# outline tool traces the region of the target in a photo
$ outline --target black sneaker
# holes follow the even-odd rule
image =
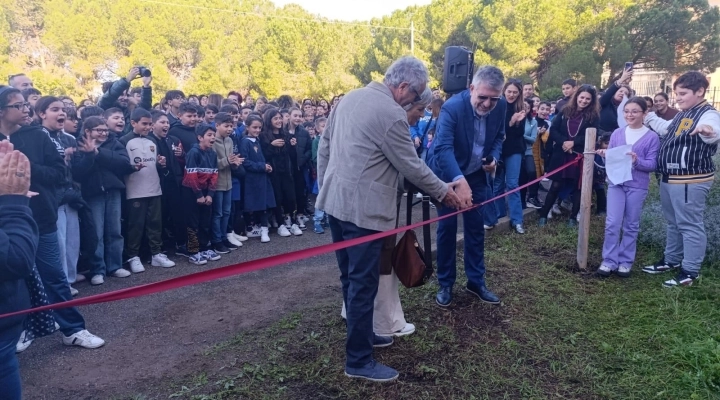
[[[527,206],[531,208],[537,209],[541,209],[543,207],[543,203],[538,199],[534,197],[527,200]]]
[[[668,288],[680,286],[691,286],[698,276],[693,276],[689,274],[682,270],[673,278],[663,283],[663,286]]]
[[[230,249],[229,249],[222,243],[218,243],[213,245],[213,249],[216,253],[221,254],[226,254],[230,253]]]
[[[175,254],[179,256],[183,256],[189,258],[193,256],[193,254],[189,253],[186,246],[184,245],[179,245],[181,246],[176,246]]]
[[[221,243],[229,250],[237,250],[238,248],[238,247],[234,245],[227,240],[225,240]],[[217,253],[217,250],[216,251]]]
[[[643,272],[651,274],[658,274],[666,272],[670,270],[678,268],[681,265],[675,264],[665,262],[664,258],[659,261],[653,265],[647,266],[642,268]]]

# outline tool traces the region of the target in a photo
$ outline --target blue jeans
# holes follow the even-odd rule
[[[374,303],[379,283],[379,268],[383,239],[379,239],[367,243],[336,251],[336,255],[340,271],[344,302],[346,306],[347,324],[346,355],[346,367],[353,368],[360,368],[373,360],[373,321]],[[340,242],[377,233],[376,231],[361,228],[352,223],[339,220],[329,215],[330,227],[334,244]]]
[[[211,242],[214,244],[222,243],[226,238],[232,203],[232,190],[226,191],[216,191],[214,194],[212,208],[213,206],[212,221],[212,235]]]
[[[60,259],[60,252],[57,231],[45,234],[40,234],[39,239],[35,262],[50,304],[72,300],[72,296],[70,292],[70,286],[64,273]],[[56,321],[59,325],[61,331],[66,337],[85,329],[85,322],[78,309],[74,307],[64,308],[52,311]]]
[[[80,232],[78,215],[77,211],[67,204],[59,206],[57,224],[58,240],[60,251],[60,257],[64,271],[67,275],[68,281],[71,284],[75,282],[77,275],[77,265],[79,257],[80,247]]]
[[[105,193],[100,195],[91,197],[86,200],[92,212],[98,238],[98,246],[95,253],[95,257],[98,261],[97,265],[91,273],[94,275],[110,275],[121,268],[123,261],[122,256],[124,241],[121,232],[121,194],[120,190],[110,190]]]
[[[477,285],[484,285],[485,266],[484,261],[484,239],[485,231],[483,227],[483,209],[492,205],[477,208],[463,213],[464,245],[464,255],[465,270],[468,281]],[[441,287],[452,287],[456,280],[456,252],[457,216],[439,220],[437,230],[437,277]],[[482,170],[465,177],[472,191],[472,201],[474,205],[484,202],[488,191],[485,172]],[[448,215],[456,210],[443,206],[438,209],[438,216]]]
[[[493,195],[497,196],[509,191],[517,188],[519,184],[520,171],[523,165],[523,154],[514,154],[505,157],[503,160],[503,167],[498,169],[494,181]],[[486,222],[493,222],[487,225],[493,225],[497,224],[497,219],[504,217],[506,214],[506,199],[510,214],[511,225],[522,224],[523,222],[522,204],[519,191],[509,195],[505,198],[498,199],[491,204],[495,209],[495,219],[492,218],[492,213],[489,214],[490,219]]]
[[[320,223],[325,216],[325,212],[316,207],[315,210],[313,220],[316,223]]]
[[[15,340],[0,342],[0,400],[22,400],[21,382],[19,368],[19,364],[15,353],[18,337]]]

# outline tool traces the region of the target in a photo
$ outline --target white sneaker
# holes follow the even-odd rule
[[[415,332],[416,328],[415,328],[414,324],[408,323],[406,323],[405,327],[401,330],[393,333],[393,336],[398,337],[409,335]]]
[[[554,204],[551,210],[552,213],[558,215],[562,214],[562,212],[560,208],[557,203],[555,204]]]
[[[74,297],[78,295],[79,293],[79,291],[73,287],[71,285],[70,287],[70,291],[72,296]]]
[[[143,266],[141,261],[140,261],[139,257],[136,256],[128,260],[127,262],[130,266],[130,269],[132,273],[141,273],[145,271],[145,269]]]
[[[262,227],[261,230],[261,243],[266,243],[270,242],[269,233],[269,228],[267,227]]]
[[[417,193],[415,196],[416,199],[422,199],[423,197],[424,196],[420,193]]]
[[[226,235],[228,243],[229,242],[236,247],[240,247],[242,246],[242,242],[238,241],[233,233],[229,233]]]
[[[295,224],[293,224],[290,229],[290,233],[291,231],[292,235],[299,236],[303,234],[303,233],[299,226]]]
[[[125,269],[121,268],[112,273],[113,278],[114,277],[121,278],[125,278],[131,276],[131,273]]]
[[[248,240],[248,237],[241,235],[234,233],[236,232],[231,232],[231,233],[238,242],[243,242]]]
[[[286,216],[284,220],[284,225],[289,229],[292,225],[292,220],[290,216]]]
[[[160,254],[153,255],[152,258],[151,265],[155,267],[159,267],[168,268],[174,267],[176,265],[173,261],[169,260],[167,256],[162,253],[158,253]]]
[[[278,235],[282,237],[287,237],[291,236],[291,234],[287,227],[283,224],[278,229]]]
[[[26,332],[27,331],[23,330],[19,339],[16,345],[16,353],[20,353],[24,351],[31,345],[34,340],[35,339],[32,339],[26,340]]]
[[[63,335],[63,344],[69,346],[78,346],[89,349],[93,349],[101,347],[105,344],[104,340],[92,334],[86,330],[82,330],[68,337]]]
[[[255,225],[252,227],[252,231],[248,232],[247,238],[253,238],[260,237],[261,235],[261,227],[257,225]]]
[[[299,216],[296,218],[297,222],[297,226],[302,230],[303,230],[307,229],[304,222],[304,218],[301,216]]]
[[[304,215],[302,217],[303,222],[305,222],[305,223],[310,221],[310,218],[308,216]]]
[[[87,278],[82,274],[77,274],[76,278],[74,283],[78,283],[87,280]]]
[[[553,214],[552,210],[548,212],[547,219],[551,219],[553,218]]]
[[[278,228],[279,224],[277,220],[273,214],[270,218],[270,222],[272,227],[274,228]]]
[[[90,281],[91,285],[100,285],[104,284],[104,276],[100,274],[97,274],[92,277]]]

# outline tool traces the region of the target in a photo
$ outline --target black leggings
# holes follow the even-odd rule
[[[294,171],[293,176],[295,196],[296,206],[296,214],[306,214],[307,202],[306,187],[304,173],[305,172],[301,169]]]
[[[283,214],[293,214],[297,208],[293,176],[289,173],[271,173],[271,180],[277,206],[274,210],[274,214],[278,224],[283,223]]]
[[[578,179],[563,179],[559,181],[553,181],[547,195],[543,206],[539,212],[541,218],[546,218],[552,207],[556,201],[560,192],[564,185],[570,185],[573,189],[571,193],[573,204],[572,210],[570,218],[572,219],[576,219],[580,206],[580,193],[578,189]]]

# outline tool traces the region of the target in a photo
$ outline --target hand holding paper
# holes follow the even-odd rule
[[[606,162],[605,166],[607,175],[610,182],[616,185],[632,180],[632,172],[633,158],[630,154],[632,149],[632,145],[626,145],[608,149],[606,150],[605,155]]]

